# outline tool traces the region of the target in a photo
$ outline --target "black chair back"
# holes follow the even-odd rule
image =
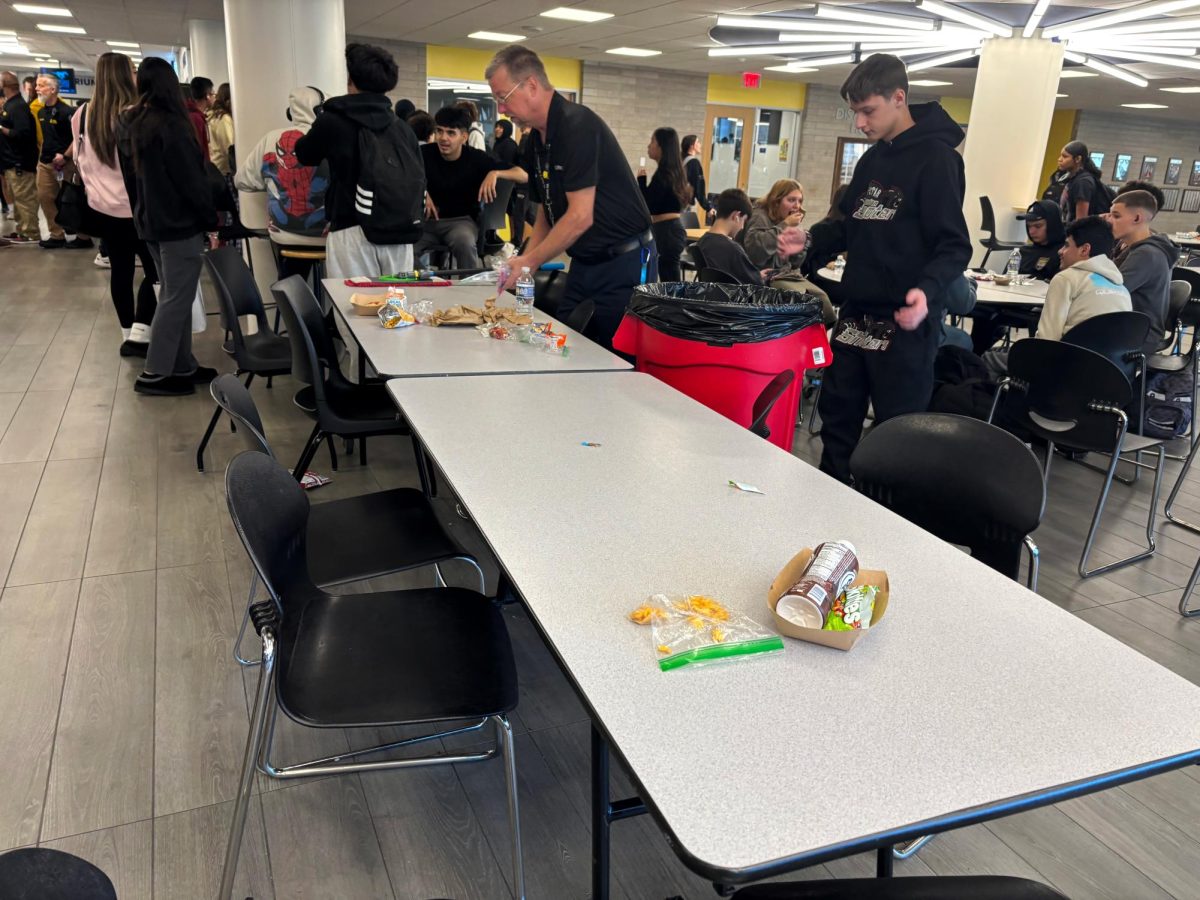
[[[302,317],[304,310],[312,296],[306,283],[298,274],[272,284],[271,290],[284,321],[292,351],[292,374],[300,383],[312,386],[316,408],[319,412],[325,405],[324,379],[319,356],[309,329]]]
[[[1099,452],[1112,452],[1117,422],[1133,399],[1133,388],[1125,374],[1109,360],[1095,351],[1063,342],[1032,338],[1014,342],[1008,356],[1008,383],[999,393],[998,402],[1005,419],[1045,440],[1068,447]]]
[[[981,220],[980,229],[988,233],[990,238],[995,238],[996,225],[994,211],[989,197],[982,195],[979,199],[981,207]]]
[[[719,269],[705,266],[700,268],[697,277],[698,281],[702,282],[726,284],[739,284],[738,280],[730,274]]]
[[[770,438],[770,430],[766,424],[766,420],[779,398],[795,379],[795,374],[793,370],[787,369],[782,371],[777,375],[766,385],[753,404],[751,414],[752,420],[748,430],[765,439]]]
[[[492,201],[483,204],[478,224],[481,247],[488,230],[494,231],[505,227],[507,210],[515,182],[505,179],[498,179],[496,183],[496,196]]]
[[[695,267],[699,270],[708,267],[702,252],[699,247],[699,241],[689,244],[687,250]]]
[[[1173,281],[1185,281],[1190,285],[1191,291],[1191,299],[1196,300],[1200,300],[1200,270],[1195,269],[1183,266],[1177,266],[1173,269],[1172,278]]]
[[[595,312],[595,301],[589,298],[583,301],[571,311],[564,323],[568,327],[581,334],[585,332]]]
[[[701,227],[699,217],[694,209],[689,209],[682,212],[680,216],[680,222],[684,229],[693,229]]]
[[[227,373],[219,376],[210,383],[210,392],[214,400],[236,423],[246,449],[273,455],[265,435],[265,431],[257,408],[247,388],[233,375]]]
[[[225,484],[227,503],[234,526],[257,573],[285,616],[291,611],[287,608],[299,598],[307,598],[317,592],[308,575],[306,544],[310,507],[304,490],[286,469],[270,456],[257,452],[243,452],[233,459],[226,470]]]
[[[1023,539],[1039,526],[1046,503],[1045,483],[1038,459],[1019,439],[997,427],[972,418],[938,413],[918,413],[895,417],[875,426],[857,446],[849,463],[858,490],[909,521],[949,543],[969,547],[972,556],[1010,578],[1018,578]]]
[[[1143,350],[1152,323],[1146,314],[1135,311],[1120,311],[1096,316],[1081,323],[1062,336],[1062,341],[1091,350],[1107,358],[1123,372],[1132,385],[1137,383],[1144,358]]]
[[[245,340],[238,317],[249,316],[255,317],[259,331],[268,332],[270,328],[257,284],[239,249],[231,246],[226,246],[204,253],[204,260],[217,290],[223,327],[231,333],[235,359],[239,349],[244,347]]]
[[[535,308],[551,316],[556,314],[566,287],[566,271],[557,269],[547,270],[538,269],[533,274],[535,285]]]

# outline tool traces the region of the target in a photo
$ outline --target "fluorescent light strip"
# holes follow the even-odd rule
[[[1125,108],[1142,109],[1165,109],[1169,108],[1167,105],[1151,103],[1125,103],[1120,105]]]
[[[1126,50],[1141,53],[1168,55],[1174,57],[1191,57],[1196,55],[1197,46],[1178,47],[1135,44],[1124,44],[1113,41],[1090,43],[1084,45],[1071,45],[1082,52],[1103,55],[1111,55],[1117,52]]]
[[[1070,51],[1064,51],[1064,57],[1072,61],[1079,63],[1096,71],[1141,87],[1148,87],[1148,80],[1131,71],[1095,58]]]
[[[1166,26],[1170,24],[1172,32],[1176,29],[1191,29],[1200,28],[1200,16],[1191,16],[1189,17],[1174,17],[1168,20],[1159,19],[1147,22],[1132,22],[1120,24],[1104,30],[1109,33],[1114,34],[1155,33],[1163,31]]]
[[[811,67],[815,68],[823,66],[855,63],[857,60],[855,53],[848,53],[833,56],[813,58],[807,58],[793,61],[792,65],[797,68],[806,67]]]
[[[775,71],[789,73],[809,73],[818,71],[817,68],[798,66],[794,66],[790,65],[770,66],[764,68],[769,71]]]
[[[140,48],[140,44],[134,42],[116,41],[110,40],[105,42],[108,46],[122,48],[133,48],[135,49]]]
[[[488,31],[477,31],[467,35],[469,39],[500,42],[516,43],[524,39],[524,36]]]
[[[649,49],[629,47],[619,47],[604,51],[609,54],[636,57],[649,57],[661,55],[662,51]]]
[[[1200,45],[1200,32],[1183,32],[1181,37],[1173,37],[1154,38],[1147,35],[1114,35],[1103,32],[1093,35],[1082,35],[1063,40],[1071,47],[1081,48],[1095,45],[1122,46],[1193,47]]]
[[[1115,57],[1119,59],[1125,59],[1137,62],[1144,62],[1195,70],[1200,70],[1200,60],[1166,56],[1150,53],[1144,53],[1132,51],[1114,49],[1096,49],[1090,52],[1100,56]]]
[[[978,49],[971,49],[943,55],[920,61],[906,66],[909,73],[926,69],[939,67],[972,58],[980,53]]]
[[[951,86],[954,82],[926,79],[914,80],[909,82],[910,86],[925,87]]]
[[[60,25],[52,24],[38,23],[36,26],[38,30],[46,32],[77,34],[87,34],[84,28],[77,26]]]
[[[940,35],[936,32],[900,36],[892,34],[865,36],[845,35],[844,39],[862,43],[887,44],[893,46],[926,46],[955,48],[976,45],[989,36],[979,32],[963,34]],[[830,35],[830,40],[838,39]]]
[[[1160,91],[1173,93],[1186,94],[1193,94],[1200,93],[1200,86],[1182,86],[1180,87],[1173,87],[1159,88]]]
[[[1032,37],[1034,33],[1040,24],[1049,5],[1050,0],[1038,0],[1022,30],[1022,36],[1026,38]]]
[[[61,7],[51,7],[38,5],[20,4],[13,4],[13,9],[18,12],[29,15],[42,15],[54,17],[72,17],[72,13],[69,9]]]
[[[899,48],[883,44],[873,44],[861,43],[858,48],[864,53],[887,53],[902,58],[917,56],[927,56],[931,54],[945,54],[948,49],[960,51],[969,50],[973,51],[978,49],[977,45],[971,45],[953,48],[940,47]]]
[[[906,28],[910,30],[923,31],[934,31],[937,27],[937,22],[932,19],[860,11],[846,7],[834,6],[818,3],[813,14],[818,18],[867,24]],[[1194,1],[1200,6],[1200,0]],[[1184,0],[1175,0],[1176,3]]]
[[[915,7],[919,10],[932,13],[945,19],[949,19],[1001,37],[1012,37],[1013,28],[990,18],[935,0],[918,0]]]
[[[1159,2],[1144,3],[1109,13],[1087,17],[1042,30],[1043,37],[1051,38],[1067,36],[1125,22],[1140,21],[1154,16],[1200,6],[1200,0],[1159,0]]]
[[[765,55],[785,55],[799,53],[830,53],[849,52],[854,49],[854,42],[817,44],[793,44],[759,45],[715,48],[708,51],[708,57],[731,57]]]
[[[593,23],[605,20],[613,17],[614,13],[597,12],[566,7],[558,7],[540,13],[540,16],[587,23]]]

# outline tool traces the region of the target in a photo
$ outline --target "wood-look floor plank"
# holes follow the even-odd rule
[[[142,821],[44,842],[41,846],[73,854],[92,863],[105,872],[112,882],[119,900],[151,900],[153,856],[152,839],[153,823],[149,819]]]
[[[83,579],[52,764],[41,839],[45,840],[149,819],[153,814],[155,626],[155,572],[142,572]]]
[[[276,894],[280,898],[374,898],[413,897],[400,887],[393,889],[361,786],[356,776],[345,776],[302,784],[260,795]]]
[[[48,344],[29,345],[18,344],[11,347],[0,363],[0,392],[14,393],[23,393],[28,389],[47,350]]]
[[[28,391],[0,440],[0,463],[22,462],[46,460],[49,456],[70,394],[70,389]]]
[[[1165,640],[1160,635],[1107,607],[1097,607],[1076,613],[1078,617],[1086,621],[1164,666],[1196,684],[1200,684],[1200,656],[1173,642]]]
[[[0,587],[6,582],[10,566],[15,554],[26,524],[27,517],[37,491],[44,466],[41,462],[0,465]]]
[[[8,576],[8,585],[32,584],[78,578],[82,575],[101,465],[99,458],[47,462]]]
[[[34,311],[18,334],[15,341],[15,345],[48,345],[53,341],[54,337],[67,314],[65,309],[60,306],[44,306]]]
[[[1044,882],[1048,880],[983,824],[940,834],[916,854],[936,875],[1006,875]]]
[[[61,328],[51,343],[41,363],[35,373],[33,384],[38,390],[47,390],[56,389],[69,390],[73,387],[78,370],[88,343],[89,333],[66,332]]]
[[[160,455],[158,464],[157,563],[160,568],[210,563],[224,563],[222,523],[230,517],[223,498],[223,479],[205,478],[196,471],[193,454],[185,451]]]
[[[48,773],[80,582],[68,581],[6,589],[0,597],[0,756],[5,762],[0,768],[0,850],[37,842],[40,833]]]
[[[155,701],[155,813],[162,815],[227,801],[234,797],[249,719],[238,668],[230,658],[234,636],[224,563],[158,569]]]
[[[1184,770],[1178,770],[1126,785],[1123,790],[1165,820],[1189,835],[1194,836],[1200,833],[1200,780],[1193,776],[1197,774],[1194,766]]]
[[[217,897],[233,809],[233,801],[155,818],[154,823],[154,900],[202,900]],[[235,898],[252,897],[256,900],[271,900],[301,895],[277,894],[273,887],[261,809],[257,797],[251,797],[234,889]]]
[[[112,413],[113,391],[111,387],[77,387],[71,393],[50,453],[50,459],[77,459],[103,456]]]
[[[0,393],[0,438],[4,435],[23,398],[23,394],[19,393]]]
[[[89,576],[148,570],[155,569],[157,554],[157,459],[107,456],[104,461],[96,502],[84,574]]]

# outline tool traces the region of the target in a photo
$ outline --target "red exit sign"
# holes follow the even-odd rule
[[[762,74],[754,72],[745,72],[741,74],[744,88],[759,88]]]

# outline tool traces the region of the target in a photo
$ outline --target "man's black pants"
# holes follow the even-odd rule
[[[876,424],[905,413],[926,411],[930,403],[934,380],[934,362],[938,343],[940,311],[933,310],[915,331],[905,331],[897,327],[887,350],[869,351],[832,341],[832,364],[825,370],[818,406],[823,447],[819,469],[846,483],[850,481],[849,459],[860,438],[869,403],[873,405]],[[843,318],[855,318],[854,313],[843,312]]]
[[[612,350],[612,339],[622,319],[635,289],[642,281],[642,252],[649,252],[645,279],[647,283],[657,281],[657,252],[652,240],[646,248],[639,247],[603,262],[586,262],[576,259],[572,259],[567,275],[567,284],[555,318],[565,322],[572,310],[585,300],[592,299],[595,304],[595,312],[585,335],[608,349]]]

